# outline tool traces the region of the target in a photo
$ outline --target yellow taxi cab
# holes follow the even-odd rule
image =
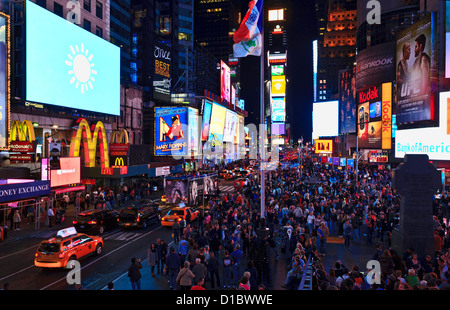
[[[92,254],[99,255],[102,253],[103,245],[103,238],[96,236],[89,236],[85,234],[78,233],[74,227],[70,227],[57,232],[56,236],[42,242],[41,243],[35,254],[34,264],[38,267],[51,268],[65,268],[70,269],[74,268],[75,261]]]
[[[190,207],[185,207],[182,206],[171,209],[165,216],[164,215],[161,219],[161,225],[163,226],[170,227],[176,222],[181,222],[184,218],[188,223],[192,221],[193,221],[198,218],[199,214],[199,211],[194,209]],[[182,205],[184,204],[179,204]]]
[[[235,173],[231,171],[229,171],[226,175],[225,173],[224,179],[227,180],[231,180],[235,178]]]
[[[166,195],[162,195],[160,200],[162,201],[160,202],[164,202],[162,203],[167,202],[167,196]]]

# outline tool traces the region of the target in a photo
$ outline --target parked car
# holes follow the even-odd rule
[[[147,228],[147,223],[153,220],[159,220],[161,215],[161,210],[159,204],[146,199],[139,200],[129,207],[122,208],[119,212],[118,219],[118,223],[120,227],[125,228],[130,227],[134,227]]]
[[[94,209],[79,213],[77,217],[73,222],[73,225],[79,233],[80,232],[95,234],[101,234],[105,231],[117,227],[118,223],[118,213],[116,210]]]

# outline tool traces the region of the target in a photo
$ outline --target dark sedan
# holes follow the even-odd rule
[[[114,210],[102,209],[94,209],[79,213],[77,217],[73,222],[73,224],[77,231],[80,232],[95,234],[101,234],[105,231],[117,227],[118,223],[117,221],[118,217],[118,212]]]

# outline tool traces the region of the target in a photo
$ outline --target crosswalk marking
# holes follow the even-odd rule
[[[234,192],[235,190],[234,186],[219,186],[219,190],[222,192]]]
[[[127,232],[119,231],[103,237],[104,240],[111,240],[128,241],[136,238],[142,235],[142,232]]]

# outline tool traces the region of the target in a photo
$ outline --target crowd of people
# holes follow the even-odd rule
[[[168,275],[170,289],[206,288],[211,289],[258,289],[263,288],[280,289],[273,286],[270,263],[275,263],[280,256],[287,263],[286,278],[283,288],[297,290],[310,261],[312,270],[312,288],[321,290],[378,289],[394,290],[413,289],[447,289],[450,278],[450,240],[447,233],[447,225],[442,206],[448,204],[449,199],[446,193],[433,202],[435,229],[435,252],[420,258],[412,247],[404,253],[397,253],[392,247],[392,234],[399,222],[400,197],[392,185],[392,173],[388,170],[377,170],[378,166],[360,165],[358,182],[354,182],[355,174],[331,165],[308,161],[304,162],[301,175],[297,166],[290,165],[296,161],[295,157],[291,161],[284,162],[274,171],[267,172],[264,217],[261,217],[260,183],[255,174],[249,178],[247,186],[233,194],[223,194],[209,201],[209,211],[196,221],[174,225],[173,230],[175,237],[173,246],[169,247],[166,242],[159,240],[149,249],[149,261],[156,273]],[[344,248],[356,246],[367,247],[375,252],[368,260],[377,260],[381,267],[379,282],[371,271],[364,266],[348,266],[336,256],[336,263],[326,269],[327,240],[332,237],[342,239]],[[236,165],[247,167],[250,162],[242,161]]]

